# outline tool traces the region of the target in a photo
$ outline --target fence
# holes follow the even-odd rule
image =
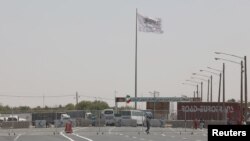
[[[123,127],[133,127],[133,129],[129,128],[125,128],[121,129],[118,128],[114,131],[121,132],[119,131],[128,132],[141,132],[145,130],[146,122],[145,113],[150,113],[153,115],[150,121],[151,127],[162,129],[156,131],[160,131],[164,128],[178,128],[179,130],[183,130],[187,128],[193,129],[201,127],[204,128],[211,124],[241,124],[242,117],[240,116],[239,111],[217,111],[214,109],[199,111],[192,109],[182,109],[177,111],[166,111],[154,110],[156,111],[148,110],[117,110],[119,111],[111,110],[102,111],[98,110],[87,110],[63,111],[65,110],[57,111],[27,111],[23,112],[17,111],[11,111],[4,113],[0,113],[0,127],[3,129],[31,128],[48,128],[56,130],[58,128],[64,128],[66,123],[68,122],[72,123],[73,127],[89,127],[89,130],[85,132],[96,132],[100,133],[106,132],[110,132],[110,129],[106,126]]]

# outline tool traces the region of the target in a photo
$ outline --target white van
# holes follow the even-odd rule
[[[133,119],[137,121],[137,125],[143,125],[143,122],[145,118],[144,117],[144,112],[140,110],[122,110],[124,111],[120,111],[121,117],[123,119]]]
[[[105,119],[105,124],[108,125],[114,125],[115,124],[115,120],[114,111],[113,109],[104,109],[101,113],[101,118]]]

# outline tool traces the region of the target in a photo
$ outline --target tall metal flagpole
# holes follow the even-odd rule
[[[137,7],[136,9],[136,34],[135,39],[136,37],[135,42],[135,98],[137,98]],[[137,102],[135,99],[135,109],[137,109]]]

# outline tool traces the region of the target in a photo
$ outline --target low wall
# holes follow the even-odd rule
[[[6,129],[15,128],[13,129],[22,128],[29,128],[31,123],[29,121],[15,122],[17,121],[10,122],[12,121],[8,121],[6,122],[2,122],[1,128]]]

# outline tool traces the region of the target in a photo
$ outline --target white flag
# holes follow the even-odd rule
[[[162,33],[163,33],[162,27],[161,24],[161,19],[159,18],[151,18],[143,16],[139,14],[137,14],[138,28],[139,31],[146,32]]]

